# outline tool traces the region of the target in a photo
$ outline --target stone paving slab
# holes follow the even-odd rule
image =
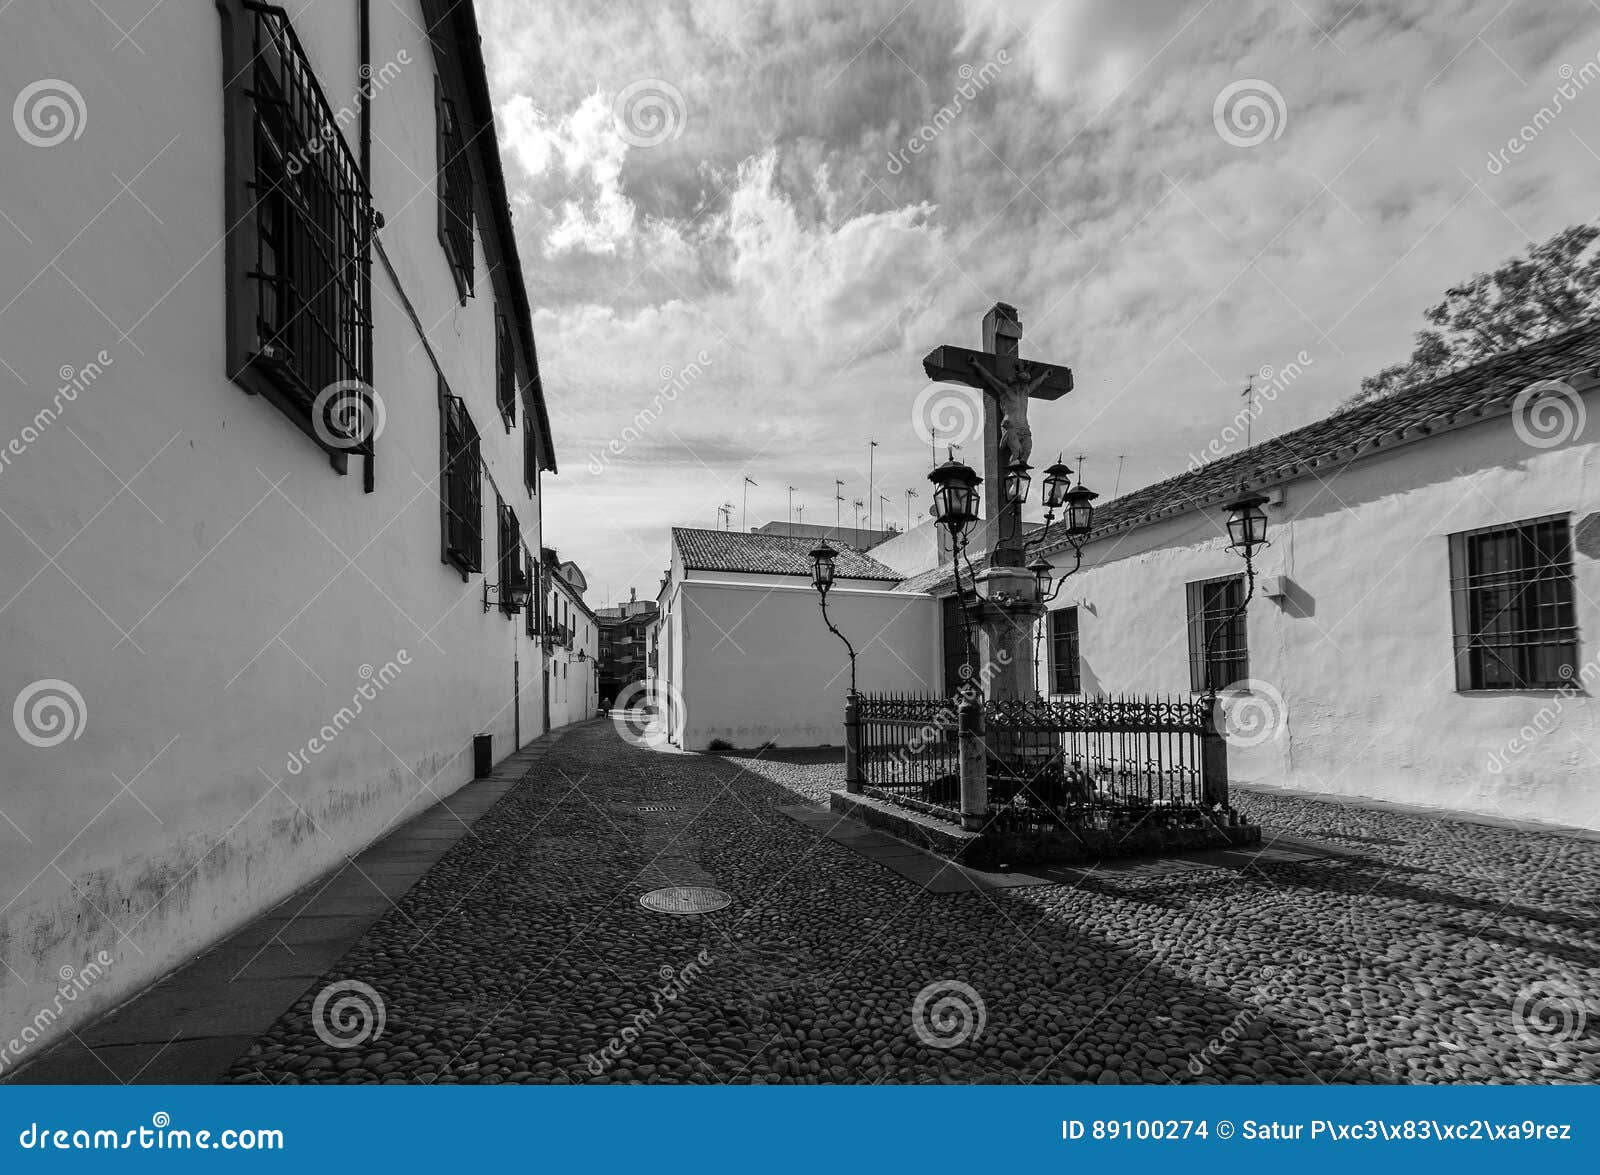
[[[499,763],[489,777],[468,783],[374,845],[296,893],[169,976],[5,1079],[19,1084],[198,1083],[215,1081],[254,1039],[340,959],[451,848],[471,835],[472,826],[522,780],[566,731],[545,735]]]

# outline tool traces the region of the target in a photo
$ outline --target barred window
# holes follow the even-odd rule
[[[1075,694],[1081,692],[1078,608],[1074,606],[1050,612],[1050,664],[1052,673],[1051,692],[1058,694]]]
[[[1467,691],[1477,690],[1558,688],[1571,682],[1577,661],[1572,544],[1568,519],[1564,516],[1542,518],[1449,535],[1451,585],[1457,689]]]
[[[442,388],[441,397],[442,434],[442,481],[441,508],[443,539],[443,560],[457,567],[465,579],[468,573],[480,571],[482,555],[481,518],[482,513],[479,435],[462,400]]]
[[[529,602],[525,611],[525,629],[527,637],[538,638],[540,621],[543,608],[543,576],[539,561],[535,559],[531,550],[524,546],[522,556],[528,569],[528,580],[530,591]]]
[[[443,94],[442,84],[436,82],[438,167],[437,177],[439,236],[455,279],[459,295],[463,300],[473,293],[474,260],[473,235],[474,205],[473,177],[464,135],[454,102]]]
[[[508,432],[514,427],[516,416],[517,388],[514,339],[507,316],[500,312],[496,317],[497,400],[503,421]]]
[[[371,367],[370,248],[374,216],[365,181],[283,8],[250,0],[225,0],[223,8],[226,239],[227,357],[229,376],[248,392],[263,395],[332,455],[342,471],[347,452],[372,454],[371,430],[353,426],[348,395],[318,396],[332,387],[345,394],[367,386]]]
[[[522,548],[519,523],[513,510],[497,497],[498,539],[498,571],[500,586],[499,596],[501,610],[507,615],[512,615],[517,610],[511,599],[513,589],[522,586],[526,583],[522,560]]]
[[[1220,689],[1248,677],[1247,634],[1243,605],[1245,589],[1244,576],[1234,575],[1186,584],[1188,627],[1188,640],[1191,689],[1199,693],[1213,687]]]

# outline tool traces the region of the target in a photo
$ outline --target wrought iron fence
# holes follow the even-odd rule
[[[1203,742],[1209,731],[1207,702],[1203,697],[1126,696],[1062,697],[985,703],[990,820],[999,826],[1038,829],[1096,823],[1111,817],[1122,819],[1158,818],[1180,824],[1204,819],[1205,797]]]
[[[944,818],[960,821],[956,701],[938,696],[901,694],[863,695],[859,699],[860,744],[858,759],[862,785],[869,794]]]
[[[1089,698],[1066,697],[984,702],[982,736],[985,751],[988,807],[985,825],[996,830],[1037,831],[1100,825],[1110,820],[1195,825],[1208,820],[1205,740],[1215,738],[1204,697],[1114,696]],[[945,819],[960,820],[960,765],[956,699],[909,695],[861,695],[858,706],[859,780],[868,793]]]

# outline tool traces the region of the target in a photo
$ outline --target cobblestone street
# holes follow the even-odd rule
[[[1111,871],[1079,883],[936,895],[780,813],[842,785],[842,768],[819,754],[704,758],[636,749],[606,721],[576,727],[231,1068],[230,1080],[253,1082],[1403,1082],[1594,1081],[1600,1078],[1599,1015],[1573,1039],[1574,998],[1600,968],[1600,843],[1279,796],[1245,794],[1239,804],[1262,825],[1326,843],[1341,854],[1302,864]],[[354,1049],[332,1048],[311,1030],[312,998],[327,981],[368,983],[384,1001],[383,1033]],[[639,895],[663,885],[715,885],[734,897],[726,910],[693,918],[648,912]]]

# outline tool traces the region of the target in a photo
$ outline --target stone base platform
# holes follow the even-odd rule
[[[1142,826],[1101,829],[1087,827],[1049,832],[967,831],[947,821],[871,796],[835,791],[830,794],[830,810],[963,865],[982,868],[1041,863],[1070,863],[1260,844],[1262,836],[1258,825],[1173,827]]]

